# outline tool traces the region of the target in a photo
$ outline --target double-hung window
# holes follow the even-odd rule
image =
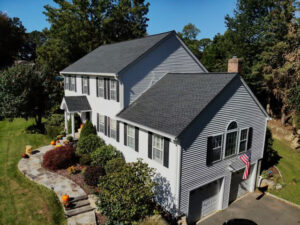
[[[104,79],[99,77],[97,81],[98,83],[97,82],[98,94],[99,97],[104,97],[104,90],[105,92],[104,85]]]
[[[130,148],[135,149],[135,128],[129,125],[127,125],[127,144]]]
[[[70,89],[71,91],[75,91],[76,89],[75,84],[76,86],[76,79],[75,81],[76,77],[75,76],[71,76],[70,78],[71,82]]]
[[[163,145],[164,139],[161,137],[157,135],[153,135],[152,142],[152,151],[153,159],[158,162],[161,163],[163,163],[163,147],[164,147]]]
[[[103,133],[105,133],[105,116],[100,114],[99,115],[99,131]]]
[[[117,100],[117,84],[116,80],[110,80],[109,85],[110,83],[110,99],[115,100]]]
[[[64,80],[65,78],[65,89],[68,90],[69,90],[69,77],[67,76],[65,76]]]
[[[218,136],[213,136],[212,139],[212,162],[218,161],[221,160],[222,144],[223,135],[216,135]]]
[[[242,129],[240,135],[239,151],[239,153],[244,152],[245,152],[247,148],[248,136],[248,129]]]
[[[116,139],[117,137],[117,121],[112,119],[110,119],[110,137]]]
[[[236,153],[237,145],[237,140],[238,134],[237,123],[235,122],[231,122],[228,127],[227,130],[226,137],[225,154],[225,158],[234,155]]]
[[[85,94],[89,94],[89,89],[88,91],[89,87],[89,83],[88,85],[89,80],[88,77],[82,77],[82,93]]]

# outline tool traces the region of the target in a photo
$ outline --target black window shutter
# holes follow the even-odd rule
[[[111,80],[107,79],[107,99],[110,100],[110,81]]]
[[[104,127],[105,127],[104,131],[106,131],[104,133],[107,137],[107,116],[105,116],[104,121]]]
[[[96,77],[96,96],[99,97],[98,88],[98,77]]]
[[[163,165],[168,168],[169,166],[169,142],[170,142],[168,138],[164,138],[164,154],[163,152],[164,156],[164,160]]]
[[[77,92],[77,78],[78,77],[74,76],[75,82],[75,92]]]
[[[67,87],[66,82],[67,76],[64,76],[64,88],[66,91]]]
[[[117,102],[121,101],[119,99],[119,85],[120,87],[119,82],[117,79],[116,84],[116,90],[117,94],[116,92]]]
[[[213,158],[212,156],[213,152],[212,147],[213,149],[212,140],[213,142],[213,137],[208,137],[207,140],[207,152],[206,161],[206,165],[209,166],[212,164],[212,160]]]
[[[117,121],[117,125],[116,130],[117,128],[116,133],[116,139],[118,143],[119,141],[119,123],[121,122]]]
[[[138,152],[139,150],[139,128],[137,127],[135,127],[135,151]]]
[[[88,94],[89,95],[90,94],[90,90],[89,77],[87,77],[88,91],[87,95]]]
[[[104,99],[107,99],[107,80],[108,79],[104,78]]]
[[[83,88],[83,81],[84,77],[82,75],[81,77],[81,82],[82,94],[84,93]]]
[[[247,150],[249,150],[252,146],[253,133],[253,129],[251,126],[248,131],[248,137]]]
[[[99,133],[99,113],[97,113],[97,130]]]
[[[124,123],[124,145],[127,146],[127,125],[128,124]]]
[[[152,159],[152,133],[150,132],[148,132],[148,158]]]
[[[107,117],[107,127],[108,125],[107,132],[109,138],[110,136],[110,117]]]

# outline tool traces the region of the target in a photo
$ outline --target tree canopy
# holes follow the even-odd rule
[[[59,6],[55,7],[46,4],[44,13],[48,21],[51,25],[49,29],[45,29],[44,33],[47,39],[44,45],[40,46],[37,51],[39,64],[47,64],[56,71],[60,70],[101,45],[145,36],[148,18],[145,16],[148,12],[149,3],[145,3],[145,0],[104,0],[100,1],[86,0],[74,0],[70,1],[64,0],[53,0]]]

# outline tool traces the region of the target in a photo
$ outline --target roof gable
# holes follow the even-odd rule
[[[124,69],[162,41],[166,39],[170,35],[175,34],[174,30],[169,32],[147,36],[143,38],[135,39],[106,45],[102,45],[86,55],[81,58],[61,71],[62,74],[66,73],[99,74],[116,74]]]

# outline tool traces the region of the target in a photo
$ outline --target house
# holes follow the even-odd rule
[[[189,222],[193,222],[217,210],[224,209],[234,200],[255,188],[256,179],[263,153],[268,115],[239,74],[240,63],[237,58],[229,59],[229,73],[209,73],[182,41],[175,32],[171,31],[138,39],[101,46],[61,71],[65,79],[65,94],[60,108],[65,110],[67,130],[67,117],[72,119],[72,132],[74,136],[74,113],[78,113],[84,122],[88,117],[96,127],[99,136],[122,152],[127,161],[136,161],[139,157],[151,167],[156,168],[158,175],[155,179],[160,185],[157,191],[157,201],[174,215],[186,214]],[[251,155],[251,170],[247,180],[242,179],[245,166],[239,157],[247,152]]]

